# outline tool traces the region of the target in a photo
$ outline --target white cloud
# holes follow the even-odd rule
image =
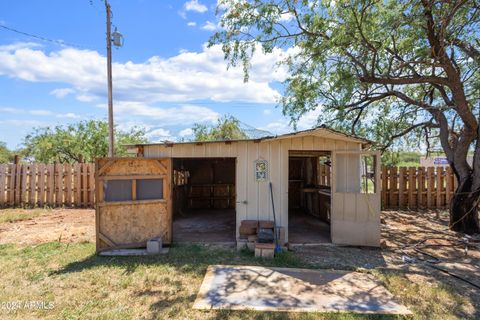
[[[51,111],[47,110],[35,109],[37,110],[28,110],[28,113],[32,115],[45,116],[49,116],[53,114]]]
[[[63,114],[57,114],[56,117],[59,118],[73,119],[77,119],[81,118],[80,116],[74,113],[65,113]]]
[[[189,21],[187,24],[187,26],[191,27],[195,27],[197,24],[197,23],[193,21]]]
[[[16,108],[6,107],[0,107],[0,112],[13,113],[23,113],[24,111],[20,109]]]
[[[16,108],[4,107],[0,107],[0,112],[15,114],[31,115],[36,116],[54,116],[57,118],[61,118],[76,119],[80,118],[80,116],[76,114],[71,112],[67,113],[54,113],[53,111],[42,109],[28,109]]]
[[[274,134],[282,134],[290,132],[293,130],[291,126],[289,126],[288,121],[281,119],[270,123],[265,126],[260,128],[260,129],[272,132]]]
[[[16,42],[18,43],[14,43],[6,45],[0,45],[0,51],[11,51],[28,48],[37,48],[42,47],[42,45],[37,43],[31,42]]]
[[[284,13],[283,12],[280,16],[280,17],[279,21],[282,22],[286,22],[290,21],[294,19],[294,15],[292,13],[288,12]]]
[[[180,10],[179,12],[178,10],[178,14],[181,15],[179,16],[186,20],[187,18],[186,12],[184,10]]]
[[[284,68],[276,69],[275,64],[285,56],[286,52],[280,49],[275,49],[272,54],[266,55],[257,50],[251,62],[252,66],[248,83],[243,83],[243,71],[241,67],[227,69],[220,45],[208,48],[204,46],[201,52],[192,52],[184,51],[175,56],[168,58],[153,57],[142,63],[129,62],[113,64],[114,86],[114,96],[116,101],[149,104],[160,102],[182,102],[196,100],[208,100],[225,102],[236,101],[259,103],[273,103],[279,96],[279,92],[270,85],[273,81],[283,81],[287,75]],[[98,101],[106,99],[106,79],[105,70],[106,58],[95,51],[67,48],[47,53],[40,49],[18,46],[14,48],[0,49],[0,75],[32,82],[62,83],[74,90],[78,100],[86,102]]]
[[[264,109],[263,112],[264,115],[270,115],[272,112],[272,110],[270,109]]]
[[[46,124],[47,123],[35,120],[30,120],[10,119],[6,119],[4,120],[0,120],[0,124],[5,125],[9,125],[19,127],[23,129],[25,129],[25,127],[36,127],[45,126]]]
[[[79,94],[81,95],[77,95],[76,98],[78,101],[85,102],[91,102],[97,99],[97,97],[93,95],[87,94]]]
[[[146,137],[152,142],[170,140],[174,140],[174,138],[169,131],[162,128],[156,128],[146,133]]]
[[[142,103],[132,102],[121,102],[114,104],[114,112],[121,117],[126,117],[136,116],[143,117],[147,120],[153,120],[162,125],[186,125],[201,122],[215,122],[220,116],[218,113],[206,107],[186,104],[175,107],[164,108],[147,105]],[[106,105],[97,105],[102,108],[106,108]]]
[[[204,12],[208,11],[208,10],[207,6],[206,6],[198,1],[199,0],[189,0],[191,1],[187,1],[184,5],[184,9],[187,11],[192,11],[200,13],[204,13]]]
[[[318,106],[316,109],[309,111],[302,116],[299,120],[297,124],[297,126],[299,130],[303,130],[310,129],[317,126],[319,117],[323,111],[321,106]]]
[[[297,130],[305,130],[313,128],[318,126],[318,119],[322,112],[322,107],[320,106],[313,110],[306,113],[298,120],[297,125]],[[286,119],[279,119],[268,124],[260,129],[266,130],[271,132],[275,134],[281,134],[288,133],[293,131],[293,126],[288,123],[290,122]]]
[[[65,97],[66,96],[75,92],[73,89],[69,88],[59,88],[51,91],[50,94],[55,96],[56,97],[60,99]]]
[[[182,130],[181,130],[178,135],[181,137],[185,137],[192,136],[194,132],[193,131],[191,128],[187,128]]]
[[[202,27],[203,30],[212,31],[216,31],[218,28],[218,26],[214,23],[210,21],[206,21],[206,22]]]

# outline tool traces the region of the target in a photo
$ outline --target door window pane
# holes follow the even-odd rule
[[[123,201],[132,201],[132,180],[107,180],[104,184],[104,188],[105,200],[106,202]]]
[[[163,179],[138,179],[136,183],[137,189],[137,200],[144,200],[163,199]]]

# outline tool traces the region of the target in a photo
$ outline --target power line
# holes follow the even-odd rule
[[[29,37],[33,38],[46,42],[54,43],[65,46],[75,47],[81,49],[87,49],[86,47],[71,43],[60,40],[56,40],[47,38],[26,32],[22,31],[0,24],[0,28],[19,34]]]

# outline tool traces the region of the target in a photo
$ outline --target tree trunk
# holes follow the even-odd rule
[[[480,193],[477,189],[472,192],[472,177],[468,177],[467,179],[462,179],[452,198],[450,205],[450,221],[449,226],[451,230],[461,232],[468,234],[473,234],[480,233],[480,227],[478,213],[478,204]]]

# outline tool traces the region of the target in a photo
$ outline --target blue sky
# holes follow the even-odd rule
[[[225,114],[232,114],[248,125],[275,133],[290,131],[288,120],[275,105],[281,90],[281,82],[287,75],[285,70],[274,67],[284,53],[280,48],[270,55],[257,54],[254,58],[250,81],[244,84],[242,71],[236,67],[228,69],[219,46],[207,48],[205,44],[218,27],[218,19],[215,15],[216,1],[196,0],[129,0],[111,0],[113,15],[112,24],[124,35],[125,43],[122,48],[113,50],[114,104],[115,122],[124,130],[136,125],[145,127],[151,141],[173,140],[183,137],[188,138],[194,122],[214,123],[217,118]],[[53,126],[88,119],[106,119],[106,85],[105,10],[102,0],[52,0],[46,1],[19,0],[0,2],[0,25],[57,41],[53,42],[44,41],[0,28],[0,141],[5,141],[10,148],[18,147],[23,137],[35,127]],[[300,120],[299,129],[305,129],[315,125],[318,114],[312,111]]]

